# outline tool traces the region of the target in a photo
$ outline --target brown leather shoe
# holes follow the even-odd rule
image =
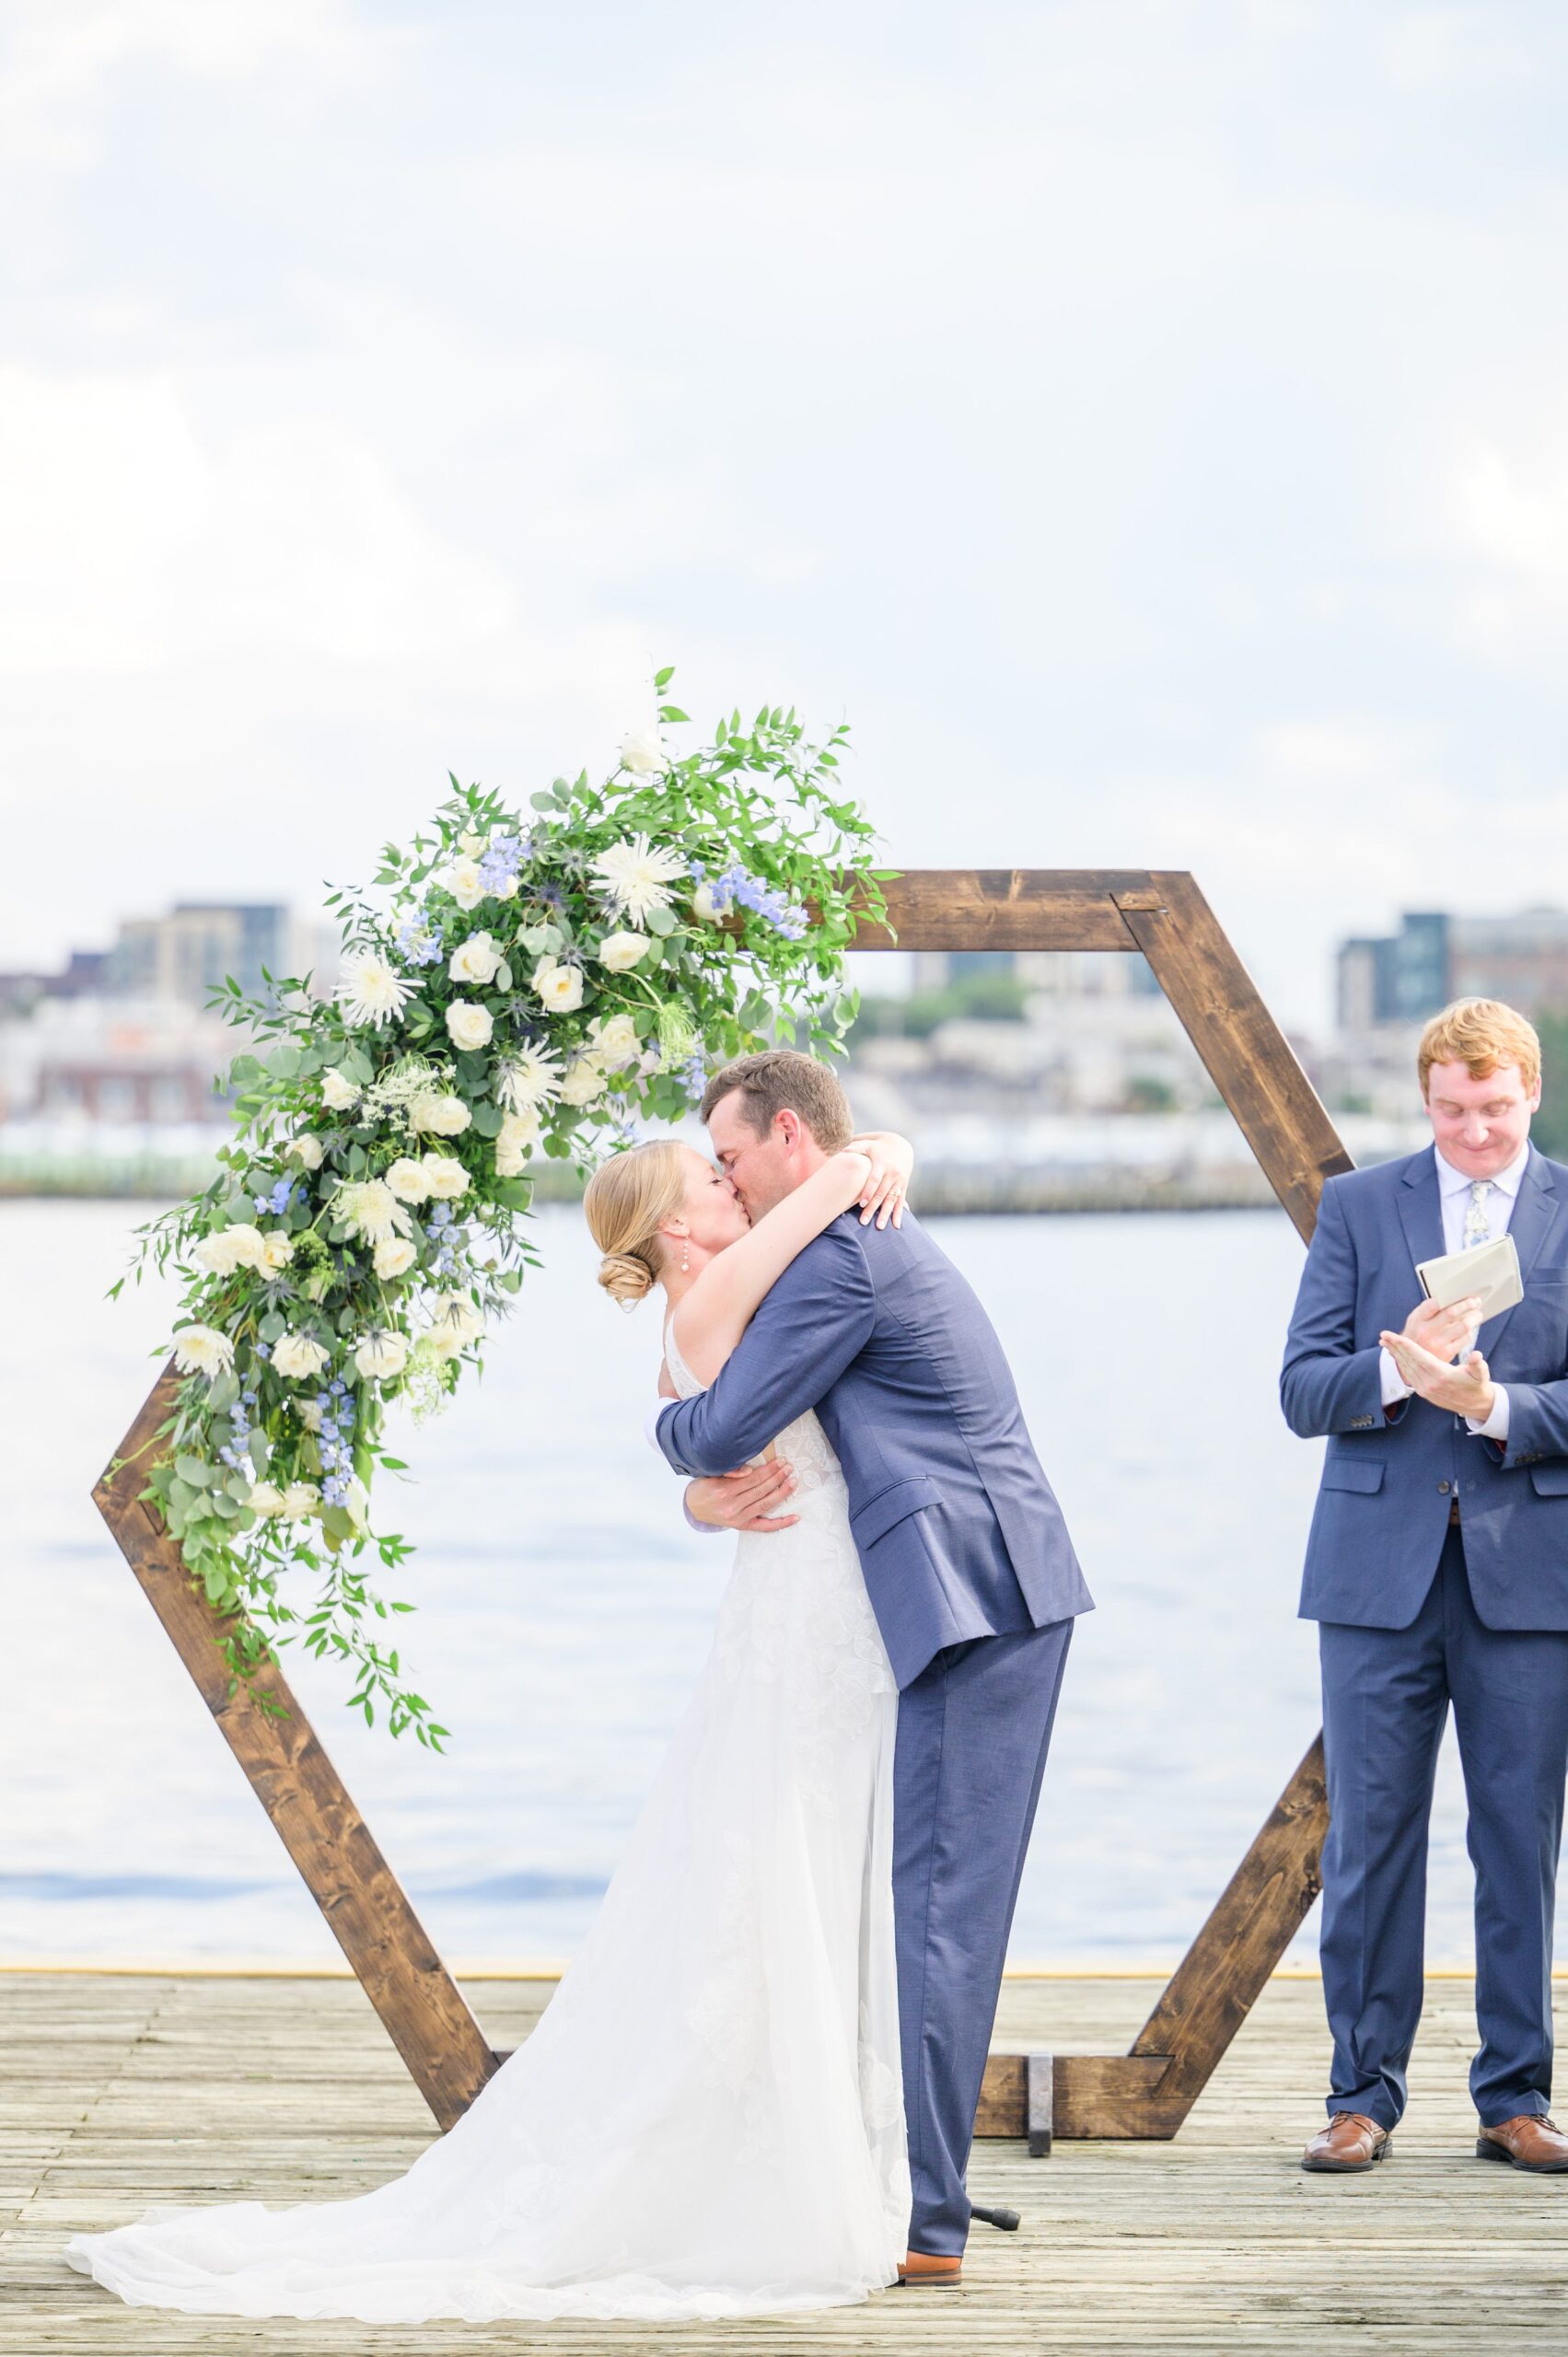
[[[900,2268],[898,2280],[900,2283],[923,2288],[948,2288],[959,2284],[962,2261],[960,2257],[920,2253],[911,2249]]]
[[[1348,2173],[1366,2170],[1381,2160],[1391,2146],[1390,2133],[1368,2116],[1343,2112],[1332,2114],[1326,2127],[1307,2143],[1300,2166],[1308,2171]]]
[[[1568,2138],[1547,2115],[1518,2115],[1491,2128],[1482,2128],[1475,2146],[1479,2157],[1508,2163],[1516,2167],[1535,2173],[1568,2173]]]

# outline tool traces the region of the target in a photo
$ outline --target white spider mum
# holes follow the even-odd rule
[[[638,834],[629,841],[609,846],[593,860],[590,870],[603,887],[614,908],[636,924],[642,924],[652,911],[668,906],[671,898],[670,885],[689,873],[685,854],[670,849],[654,847],[645,834]]]
[[[546,1105],[558,1097],[563,1079],[563,1067],[559,1059],[545,1050],[527,1044],[511,1052],[495,1083],[495,1094],[513,1112],[519,1113]]]
[[[375,950],[350,951],[344,958],[337,996],[346,1022],[352,1027],[379,1026],[400,1016],[416,986],[399,976],[384,956]]]
[[[377,1245],[397,1232],[407,1235],[412,1225],[409,1213],[385,1181],[378,1178],[343,1185],[335,1195],[332,1208],[336,1217],[365,1241]]]

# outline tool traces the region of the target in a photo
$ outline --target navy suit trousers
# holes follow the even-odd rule
[[[1016,1900],[1041,1782],[1073,1622],[1070,1619],[1017,1632],[992,1635],[946,1646],[900,1694],[896,1739],[893,1883],[901,2054],[912,2189],[910,2247],[936,2256],[963,2252],[970,2217],[965,2174]]]
[[[1468,1795],[1468,1847],[1474,1869],[1479,2048],[1469,2084],[1482,2125],[1549,2109],[1552,2057],[1551,1971],[1554,1894],[1568,1767],[1568,1631],[1492,1629],[1478,1617],[1470,1593],[1460,1528],[1450,1526],[1434,1581],[1412,1625],[1397,1631],[1323,1621],[1319,1631],[1330,1826],[1323,1857],[1322,1971],[1334,2055],[1328,2110],[1364,2113],[1392,2130],[1406,2104],[1406,2073],[1423,2003],[1428,1826],[1436,1758],[1451,1701]]]

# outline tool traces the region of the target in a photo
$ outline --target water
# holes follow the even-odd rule
[[[1302,1251],[1283,1213],[937,1221],[932,1228],[993,1310],[1099,1607],[1077,1630],[1013,1941],[1015,1962],[1145,1964],[1180,1955],[1318,1727],[1314,1631],[1294,1618],[1298,1573],[1320,1450],[1287,1434],[1276,1408],[1275,1371]],[[641,1435],[658,1353],[653,1310],[624,1318],[598,1294],[579,1215],[560,1209],[537,1223],[544,1259],[480,1382],[400,1449],[418,1477],[383,1516],[421,1549],[393,1588],[421,1607],[400,1624],[406,1661],[455,1738],[444,1759],[368,1731],[341,1707],[346,1689],[327,1666],[287,1655],[288,1673],[366,1817],[447,1957],[510,1962],[563,1957],[581,1935],[704,1654],[730,1544],[687,1532],[674,1480]],[[6,1316],[0,1369],[0,1584],[9,1658],[0,1760],[10,1805],[0,1846],[0,1958],[239,1958],[339,1962],[339,1953],[92,1506],[88,1493],[161,1361],[171,1298],[149,1283],[108,1306],[135,1211],[116,1203],[0,1203]],[[1471,1951],[1458,1781],[1450,1741],[1439,1786],[1431,1897],[1431,1960],[1464,1964]],[[1293,1953],[1311,1960],[1316,1919]]]

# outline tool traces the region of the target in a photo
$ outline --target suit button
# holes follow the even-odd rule
[[[1446,1494],[1450,1489],[1450,1483],[1447,1480],[1438,1480],[1437,1486],[1438,1493]]]

